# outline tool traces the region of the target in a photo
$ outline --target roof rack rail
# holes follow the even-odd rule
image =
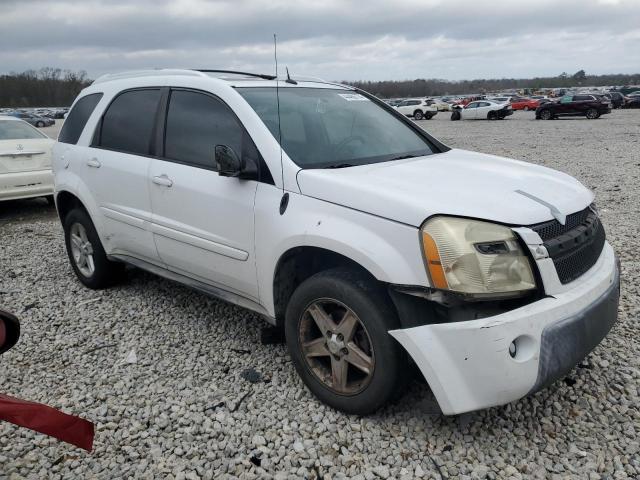
[[[140,70],[126,71],[118,73],[102,75],[93,81],[93,84],[103,83],[104,82],[122,79],[139,77],[172,75],[195,76],[204,76],[200,72],[189,69],[151,69],[147,70]]]
[[[261,74],[239,71],[228,70],[208,69],[192,69],[195,71],[205,73],[224,73],[249,76],[260,78],[268,80],[272,80],[277,79],[275,75]]]

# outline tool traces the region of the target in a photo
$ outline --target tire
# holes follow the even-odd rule
[[[586,116],[587,119],[597,119],[599,116],[597,109],[593,108],[589,108],[586,112],[585,116]]]
[[[452,121],[456,121],[461,119],[461,115],[459,111],[453,111],[451,115],[451,119]]]
[[[415,112],[414,110],[413,116],[415,120],[422,120],[424,116],[422,111],[420,110],[416,110]]]
[[[496,120],[498,117],[495,111],[490,111],[487,116],[488,120]]]
[[[44,127],[44,123],[42,121],[38,121],[36,124],[36,127],[40,128]]]
[[[553,115],[551,111],[547,109],[540,111],[539,117],[544,120],[549,120],[553,119]]]
[[[69,212],[65,218],[63,223],[65,238],[65,243],[70,263],[80,282],[90,289],[102,289],[114,285],[122,278],[124,270],[124,264],[108,260],[95,228],[89,216],[85,210],[77,208]],[[85,242],[79,246],[78,241]]]
[[[433,118],[434,114],[425,114],[424,118],[427,120],[429,120]]]
[[[302,380],[316,397],[333,408],[352,414],[364,415],[374,412],[401,393],[406,379],[407,363],[405,352],[387,332],[400,326],[397,316],[385,290],[374,280],[356,271],[338,268],[318,273],[304,281],[294,292],[288,304],[285,317],[285,335],[288,348],[295,367]],[[352,358],[371,368],[369,374],[355,366],[346,357]],[[344,329],[346,311],[356,328]],[[342,387],[336,375],[336,370],[346,372]],[[345,365],[344,371],[335,365]]]

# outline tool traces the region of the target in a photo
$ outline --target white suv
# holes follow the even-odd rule
[[[446,415],[507,403],[537,390],[565,374],[602,340],[616,320],[619,289],[618,265],[593,205],[593,194],[572,177],[537,165],[446,147],[395,110],[361,90],[319,81],[277,80],[270,76],[184,70],[159,70],[102,77],[79,94],[54,148],[55,197],[71,264],[81,282],[91,288],[104,288],[119,280],[127,263],[253,310],[284,331],[293,362],[303,381],[321,400],[338,409],[357,414],[372,412],[401,391],[409,360],[417,364]]]
[[[407,116],[413,117],[415,120],[430,119],[438,113],[438,110],[433,100],[427,99],[408,99],[403,101],[395,107],[397,111]]]

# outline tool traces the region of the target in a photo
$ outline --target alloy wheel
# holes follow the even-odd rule
[[[73,258],[77,268],[85,277],[91,277],[95,271],[95,266],[93,254],[94,253],[92,244],[88,238],[85,227],[79,223],[75,223],[71,226],[70,233],[70,245]]]
[[[299,321],[298,332],[299,341],[306,366],[325,387],[339,395],[354,395],[362,391],[371,381],[375,367],[375,356],[370,336],[360,318],[346,305],[336,300],[326,298],[317,300],[308,305]]]

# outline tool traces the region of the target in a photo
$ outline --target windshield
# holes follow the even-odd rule
[[[28,124],[20,121],[10,120],[0,120],[0,140],[32,139],[46,138],[46,136]]]
[[[295,163],[302,168],[329,168],[355,166],[431,154],[434,150],[427,140],[383,108],[362,95],[341,89],[307,88],[288,87],[279,89],[282,148]],[[244,88],[237,89],[257,113],[276,139],[279,139],[277,98],[275,87]]]

